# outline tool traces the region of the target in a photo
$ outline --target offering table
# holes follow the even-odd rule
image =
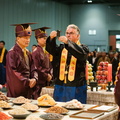
[[[103,105],[117,105],[115,104],[114,95],[114,89],[112,89],[112,92],[107,92],[106,90],[102,90],[98,89],[98,91],[91,91],[89,88],[87,91],[87,104]],[[53,97],[54,88],[49,86],[47,87],[43,87],[41,93],[41,95],[48,94]]]
[[[104,112],[104,114],[100,116],[93,119],[92,120],[117,120],[118,113],[118,109],[117,108],[109,112]],[[76,118],[70,117],[68,116],[70,115],[80,111],[81,110],[69,110],[69,112],[65,115],[64,116],[62,120],[91,120],[91,119]],[[33,112],[30,114],[31,116],[34,115],[39,117],[41,115],[46,113],[44,111],[48,108],[42,107],[41,107],[35,112]],[[85,104],[83,109],[86,110],[90,108],[95,106],[96,105],[86,104]],[[9,111],[21,105],[14,105],[12,109],[9,110],[4,110],[3,112],[8,114],[8,111]],[[60,106],[64,106],[65,103],[63,102],[57,102],[56,106],[57,105]],[[32,100],[32,103],[37,104],[37,100]],[[13,119],[15,118],[11,119],[12,120],[26,120],[24,119]]]

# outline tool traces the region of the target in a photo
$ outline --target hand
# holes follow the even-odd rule
[[[57,32],[56,31],[52,31],[50,34],[50,39],[52,39],[57,36]]]
[[[52,78],[53,77],[49,74],[48,73],[47,81],[50,82]]]
[[[29,79],[30,83],[29,84],[30,88],[33,88],[36,84],[36,80],[34,79]]]
[[[64,43],[67,44],[68,42],[68,40],[66,36],[60,36],[58,39],[59,41]]]

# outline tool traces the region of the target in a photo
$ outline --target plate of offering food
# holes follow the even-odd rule
[[[3,112],[0,112],[0,120],[12,120],[13,117]]]
[[[54,106],[49,108],[44,112],[49,113],[56,113],[63,114],[63,115],[68,113],[69,111],[65,108],[58,106]]]
[[[12,102],[17,105],[20,105],[28,102],[29,103],[32,101],[22,96],[19,97],[15,98]]]
[[[5,101],[0,101],[0,108],[4,109],[8,109],[12,108],[13,104],[14,103],[8,103]]]
[[[55,101],[50,95],[46,94],[41,96],[37,99],[38,103],[38,106],[41,107],[50,107],[56,105],[56,102]]]
[[[27,111],[26,109],[21,107],[18,107],[8,112],[13,118],[18,119],[24,119],[29,115],[30,115],[31,112]]]
[[[31,103],[24,103],[26,104],[22,104],[21,107],[22,107],[29,111],[33,112],[38,110],[40,108],[36,105]]]
[[[46,102],[42,102],[38,104],[38,107],[42,107],[47,108],[54,106],[55,105],[50,105],[50,104]]]
[[[47,120],[61,120],[64,116],[60,114],[56,113],[48,113],[40,115],[41,118]]]
[[[27,116],[28,117],[24,120],[44,120],[38,116],[32,115],[31,115]]]
[[[69,110],[79,110],[83,109],[84,105],[76,99],[73,99],[73,100],[66,102],[64,106],[63,107]]]
[[[50,105],[38,105],[38,107],[48,108],[53,106]]]
[[[0,91],[0,102],[1,100],[4,101],[9,101],[10,100],[4,93]]]

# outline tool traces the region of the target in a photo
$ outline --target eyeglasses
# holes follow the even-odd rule
[[[69,32],[71,33],[66,32],[66,35],[73,35],[77,33]]]

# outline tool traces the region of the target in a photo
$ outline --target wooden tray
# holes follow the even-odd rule
[[[80,111],[71,115],[70,116],[70,117],[77,118],[83,118],[86,119],[84,118],[89,119],[93,119],[100,116],[104,114],[104,112],[98,111],[93,111],[89,110],[91,111],[87,110],[89,111]]]
[[[100,111],[104,112],[108,112],[113,110],[117,108],[113,106],[102,105],[100,106],[95,106],[88,109],[89,110]]]

